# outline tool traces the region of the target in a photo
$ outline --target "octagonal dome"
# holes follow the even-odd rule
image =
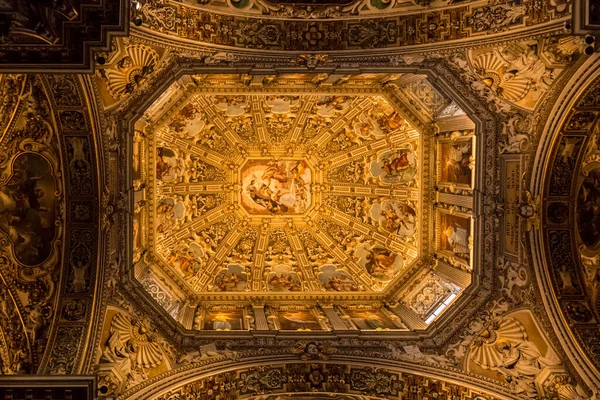
[[[393,292],[404,290],[407,300],[421,296],[413,308],[425,318],[458,293],[461,287],[430,273],[436,246],[432,218],[445,227],[438,236],[440,259],[445,251],[457,268],[470,272],[470,218],[454,210],[434,211],[431,192],[435,177],[430,175],[432,143],[411,123],[398,94],[383,90],[382,81],[400,77],[376,74],[353,77],[347,85],[314,85],[314,75],[291,75],[279,77],[277,83],[248,85],[243,76],[189,76],[176,82],[149,107],[143,119],[137,122],[133,146],[133,181],[136,194],[133,240],[136,275],[151,293],[166,290],[179,293],[180,303],[190,298],[213,302],[221,300],[249,301],[257,298],[296,301],[306,298],[346,301],[383,301]],[[445,174],[459,174],[461,181],[449,185],[471,187],[472,153],[468,136],[456,145],[440,149],[440,156],[454,169],[443,168]],[[449,104],[437,104],[440,111]]]

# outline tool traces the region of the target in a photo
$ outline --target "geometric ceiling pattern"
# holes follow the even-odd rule
[[[235,95],[192,96],[181,109],[154,130],[154,137],[146,142],[143,177],[152,196],[147,203],[148,221],[138,234],[140,243],[148,243],[157,262],[170,267],[197,292],[249,292],[380,291],[392,280],[402,275],[418,255],[419,187],[419,134],[381,96],[307,95]],[[344,246],[331,247],[334,242]]]
[[[432,89],[422,75],[360,74],[314,89],[315,74],[288,74],[267,86],[247,86],[242,75],[190,76],[176,82],[149,106],[135,126],[131,165],[135,202],[132,233],[133,261],[139,281],[175,319],[182,320],[180,303],[202,304],[196,312],[196,328],[229,327],[226,305],[276,301],[278,307],[309,301],[309,315],[316,299],[351,308],[366,307],[366,313],[382,306],[384,301],[403,301],[421,321],[431,322],[467,285],[472,266],[472,223],[470,219],[475,162],[472,130],[445,132],[433,139],[425,136],[408,120],[413,112],[406,108],[407,94],[381,90],[382,83],[397,85],[400,79],[420,81],[423,94],[428,87],[438,113],[449,103]],[[465,277],[460,281],[431,272],[433,254],[448,270]],[[433,182],[452,195],[435,204],[431,197]],[[278,316],[280,320],[301,318],[290,309]],[[233,320],[244,319],[252,312],[238,310]],[[381,322],[381,328],[396,326]],[[275,329],[289,329],[277,323]]]
[[[253,0],[138,0],[100,12],[72,2],[33,2],[14,13],[0,0],[0,50],[5,49],[8,69],[22,60],[26,69],[43,60],[66,71],[96,69],[96,75],[1,75],[0,118],[0,322],[0,366],[4,375],[19,374],[18,385],[27,384],[26,374],[79,375],[100,398],[143,399],[413,398],[590,400],[600,393],[598,321],[599,317],[598,150],[600,58],[594,54],[594,36],[584,37],[570,1],[333,0],[328,2]],[[89,47],[108,44],[108,22],[128,16],[136,27],[90,58]],[[91,15],[99,16],[85,35],[79,23]],[[74,386],[77,379],[54,380]],[[39,13],[44,25],[32,23]]]

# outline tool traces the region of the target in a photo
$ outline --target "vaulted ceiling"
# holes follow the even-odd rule
[[[118,399],[334,398],[591,399],[600,391],[598,198],[599,57],[594,52],[594,19],[567,0],[536,2],[340,0],[314,3],[261,0],[143,0],[106,2],[41,2],[25,6],[0,0],[0,65],[5,74],[0,75],[0,361],[3,375],[19,375],[19,386],[37,374],[69,376],[64,384]],[[75,374],[93,375],[97,380],[77,387]],[[39,63],[63,72],[49,75]]]

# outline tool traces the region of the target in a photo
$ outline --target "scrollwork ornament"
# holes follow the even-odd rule
[[[369,395],[384,396],[389,395],[393,396],[397,395],[401,388],[401,383],[398,378],[398,376],[378,368],[370,368],[366,367],[362,369],[352,369],[350,376],[350,384],[353,389],[359,390],[364,393]]]
[[[525,115],[518,113],[509,115],[503,127],[503,134],[504,138],[500,145],[500,153],[524,153],[528,151],[532,142],[531,133],[534,124],[533,122],[534,118],[530,115]]]

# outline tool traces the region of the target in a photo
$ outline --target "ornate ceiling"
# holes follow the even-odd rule
[[[177,319],[184,310],[174,305],[192,301],[213,305],[193,324],[197,329],[248,330],[246,318],[252,318],[248,303],[260,298],[283,311],[275,318],[283,329],[332,329],[330,322],[318,324],[319,309],[311,302],[298,309],[298,302],[321,300],[349,309],[339,315],[363,329],[408,329],[393,309],[380,308],[384,301],[404,301],[419,320],[429,323],[469,285],[472,266],[473,228],[471,220],[475,162],[473,129],[443,131],[434,141],[420,133],[409,121],[412,107],[398,85],[415,82],[423,92],[429,92],[432,111],[440,115],[451,101],[432,88],[423,74],[366,74],[330,79],[314,74],[286,74],[247,87],[244,75],[192,75],[179,79],[151,104],[136,124],[133,140],[132,176],[135,199],[132,234],[133,258],[138,280]],[[452,196],[436,196],[431,189],[434,183]],[[287,321],[300,320],[302,315],[314,322],[282,324]],[[463,113],[462,125],[475,126]],[[430,125],[424,131],[429,136],[438,129]],[[235,314],[229,307],[242,301]],[[437,265],[439,273],[429,271]]]
[[[562,27],[563,22],[570,19],[570,6],[568,1],[537,2],[530,0],[520,2],[500,1],[490,4],[486,1],[398,0],[387,1],[371,0],[353,0],[326,3],[279,2],[267,0],[205,0],[201,1],[141,0],[132,12],[142,21],[141,34],[204,44],[251,49],[310,51],[333,51],[415,46],[444,42],[474,39],[487,40],[486,36],[499,34],[510,31],[521,32],[525,30],[543,32]]]
[[[150,247],[159,260],[175,268],[196,292],[250,292],[380,291],[393,279],[403,275],[420,253],[416,222],[420,219],[419,134],[380,96],[306,95],[234,95],[192,96],[160,126],[153,126],[154,136],[135,144],[141,156],[133,164],[150,167],[139,174],[151,197],[146,215],[140,215],[134,224],[146,219],[153,222],[141,227],[140,247]],[[346,248],[334,256],[326,248],[344,236]],[[175,239],[190,229],[194,231],[187,242]],[[331,209],[328,220],[322,216],[328,205]],[[338,231],[326,229],[327,223],[336,225]],[[356,231],[352,225],[359,225],[363,232]],[[377,242],[369,243],[378,232]],[[357,199],[356,192],[366,196]],[[397,236],[389,240],[389,233]]]
[[[35,3],[6,18],[5,3],[0,0],[0,58],[15,63],[17,50],[28,69],[36,51],[41,61],[55,60],[66,72],[89,70],[92,62],[95,73],[0,75],[0,397],[10,383],[22,390],[24,384],[51,386],[47,378],[108,399],[427,398],[593,400],[600,392],[597,222],[600,58],[594,52],[593,38],[570,33],[573,5],[568,1],[333,1],[325,2],[139,0],[118,9],[103,2],[104,17],[85,3],[68,15],[69,2]],[[113,18],[130,8],[132,25],[128,37],[111,39],[109,45],[93,56],[86,51],[94,46],[107,46]],[[44,24],[27,40],[28,19],[18,15],[44,15]],[[96,16],[88,33],[74,36],[81,18]],[[39,43],[53,22],[59,41]]]

